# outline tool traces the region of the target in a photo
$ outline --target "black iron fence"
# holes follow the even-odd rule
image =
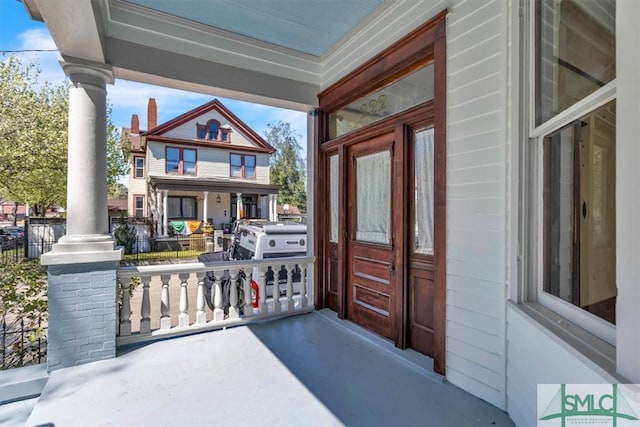
[[[33,259],[37,259],[43,254],[51,251],[52,247],[55,242],[53,239],[37,238],[28,239],[24,237],[8,239],[7,238],[0,240],[0,263],[6,264],[9,263],[16,263],[26,258]]]
[[[138,236],[127,244],[123,245],[125,252],[124,260],[162,260],[190,258],[196,258],[204,252],[213,251],[213,240],[203,234],[192,234],[187,236],[182,235],[166,237]]]
[[[45,363],[47,354],[47,326],[41,317],[34,319],[17,318],[9,319],[5,314],[0,324],[0,354],[2,362],[1,367],[2,370],[36,364]]]

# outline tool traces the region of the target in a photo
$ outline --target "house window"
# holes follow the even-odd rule
[[[212,140],[217,140],[218,138],[218,132],[220,125],[218,121],[216,120],[210,120],[207,124],[207,139]]]
[[[190,149],[171,147],[166,147],[166,166],[165,170],[167,174],[188,175],[196,176],[196,165],[197,155],[196,150]]]
[[[167,214],[168,218],[173,219],[195,219],[197,215],[197,206],[195,197],[187,197],[169,196],[167,199]]]
[[[145,197],[141,195],[136,195],[134,200],[135,206],[135,217],[138,218],[144,218],[144,201]]]
[[[538,302],[610,343],[615,343],[616,271],[616,205],[615,201],[616,151],[616,115],[615,84],[607,84],[615,80],[615,3],[607,4],[612,7],[608,14],[594,14],[593,5],[571,1],[538,0],[533,5],[535,28],[534,98],[530,106],[532,126],[529,141],[536,146],[530,152],[535,158],[529,186],[536,195],[533,200],[542,200],[541,209],[528,209],[535,237],[538,255],[531,254],[530,259],[541,259],[535,270],[537,276],[535,294]]]
[[[134,177],[137,178],[144,178],[144,158],[142,157],[136,157],[138,156],[134,157]]]
[[[255,155],[231,154],[230,157],[230,177],[246,178],[250,178],[255,179],[256,175],[256,159]]]

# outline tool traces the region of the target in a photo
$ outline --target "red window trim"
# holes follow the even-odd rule
[[[195,151],[195,172],[193,176],[197,176],[198,170],[198,150],[194,149],[171,146],[165,146],[165,173],[172,175],[184,175],[184,150]],[[167,167],[168,157],[168,149],[175,149],[179,150],[179,155],[178,172],[169,172]]]
[[[137,210],[138,210],[136,202],[137,202],[137,198],[142,198],[142,218],[146,217],[145,216],[145,200],[146,198],[144,194],[134,194],[133,197],[133,217],[137,217],[136,214]]]
[[[241,157],[241,178],[250,179],[257,179],[257,160],[255,155],[236,153],[230,153],[229,158],[229,176],[232,177],[232,171],[231,156],[236,155]],[[245,157],[254,157],[254,175],[249,177],[245,176]]]
[[[133,178],[136,179],[144,179],[145,175],[145,157],[143,156],[134,156],[133,165]],[[136,163],[137,159],[143,159],[142,176],[138,177],[136,172],[137,172],[138,167],[137,169]]]

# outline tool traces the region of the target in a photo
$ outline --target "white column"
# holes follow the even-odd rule
[[[208,219],[208,191],[203,191],[203,219],[204,223],[207,223]]]
[[[277,215],[277,194],[270,194],[269,197],[269,216],[270,220],[274,222],[278,220]]]
[[[67,217],[66,234],[53,248],[48,256],[42,256],[42,265],[65,264],[74,264],[88,262],[121,260],[122,250],[115,250],[114,240],[108,233],[106,149],[106,83],[113,84],[113,74],[111,69],[103,64],[94,66],[62,63],[63,68],[69,79],[68,160],[67,187]]]
[[[163,203],[162,201],[163,209],[163,217],[162,215],[163,222],[163,226],[162,235],[164,236],[168,235],[168,219],[167,221],[168,213],[168,207],[167,209],[168,201],[168,190],[163,190]]]
[[[616,160],[616,281],[618,290],[616,313],[616,348],[617,370],[629,383],[640,383],[640,335],[637,330],[640,323],[640,287],[639,283],[640,273],[640,222],[636,219],[640,208],[640,193],[637,186],[640,181],[640,168],[636,165],[640,159],[640,148],[637,135],[637,124],[640,113],[640,56],[636,55],[640,41],[640,28],[637,19],[640,14],[640,2],[633,0],[625,0],[616,2],[616,57],[617,89]]]
[[[156,235],[161,235],[162,233],[162,217],[163,219],[162,211],[161,194],[162,194],[160,190],[156,190]]]
[[[241,219],[242,217],[241,213],[243,212],[242,193],[236,193],[237,198],[237,202],[236,207],[237,205],[236,219]]]

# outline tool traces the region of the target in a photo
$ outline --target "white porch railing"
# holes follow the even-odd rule
[[[290,257],[244,261],[229,261],[149,266],[123,267],[118,270],[119,293],[118,334],[117,341],[118,345],[152,340],[169,336],[223,328],[271,318],[283,317],[313,310],[313,299],[308,280],[315,257]],[[252,305],[252,294],[258,296]],[[277,282],[278,292],[272,290]]]

